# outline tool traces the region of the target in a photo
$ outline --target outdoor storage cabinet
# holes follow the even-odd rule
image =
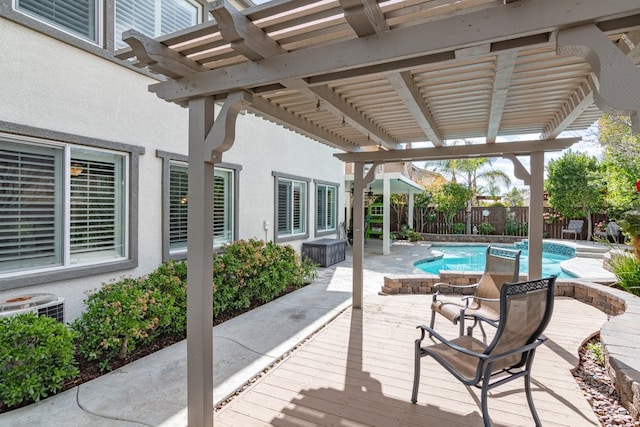
[[[329,266],[345,260],[345,250],[346,244],[345,240],[335,239],[320,239],[315,241],[307,242],[302,244],[302,254],[308,257],[313,261],[323,267]]]

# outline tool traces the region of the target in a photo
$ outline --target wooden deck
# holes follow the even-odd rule
[[[481,426],[479,390],[463,386],[429,357],[422,360],[423,372],[418,403],[414,405],[409,402],[413,375],[413,342],[419,335],[414,326],[427,322],[430,295],[384,296],[367,296],[364,311],[348,309],[267,374],[215,414],[215,425],[220,426],[439,426]],[[599,426],[597,420],[569,371],[578,363],[577,349],[586,338],[598,330],[606,320],[606,314],[573,299],[557,298],[552,322],[546,332],[549,341],[537,352],[533,370],[534,401],[544,426]],[[531,426],[532,420],[526,402],[521,379],[490,391],[489,410],[494,426]],[[456,335],[456,327],[443,319],[437,319],[436,328],[450,338]]]

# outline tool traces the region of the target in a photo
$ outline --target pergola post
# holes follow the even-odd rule
[[[214,123],[214,97],[195,98],[189,101],[189,161],[188,206],[188,247],[187,264],[188,271],[187,292],[187,383],[188,425],[201,426],[213,425],[213,335],[212,330],[213,308],[212,277],[214,197],[213,193],[214,165],[222,161],[222,153],[232,147],[235,136],[235,125],[237,114],[251,101],[246,92],[235,92],[228,96]]]
[[[188,425],[213,425],[213,344],[211,319],[213,315],[212,277],[213,235],[213,193],[211,189],[214,173],[214,164],[210,161],[211,155],[204,142],[214,123],[214,101],[212,97],[194,99],[189,101],[189,166],[188,197],[188,253],[187,260],[188,270],[187,293],[187,372]]]
[[[352,272],[353,276],[352,291],[352,304],[353,308],[362,308],[363,304],[363,262],[364,240],[364,199],[363,195],[364,191],[364,162],[354,162],[354,189],[353,212],[353,267]]]
[[[542,252],[543,226],[544,162],[544,151],[531,152],[530,159],[531,174],[530,183],[530,197],[529,220],[529,235],[528,276],[529,280],[540,278],[542,274]]]
[[[391,218],[390,211],[390,194],[391,196],[390,182],[389,178],[387,174],[383,174],[383,255],[390,255],[390,222]]]

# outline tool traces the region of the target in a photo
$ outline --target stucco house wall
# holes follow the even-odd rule
[[[85,139],[104,141],[115,146],[122,143],[140,150],[138,169],[139,182],[130,189],[138,196],[138,216],[131,219],[131,227],[137,230],[138,238],[130,252],[137,252],[137,265],[122,270],[33,284],[16,274],[0,280],[0,299],[21,293],[50,292],[65,298],[66,321],[71,321],[81,313],[86,292],[124,276],[141,276],[155,269],[162,261],[162,224],[163,160],[155,154],[157,150],[184,155],[187,151],[188,110],[159,99],[147,89],[154,79],[125,67],[0,17],[0,40],[4,41],[0,54],[0,130],[20,135],[31,130],[40,136],[56,138],[67,134],[78,145]],[[303,177],[310,180],[308,225],[309,239],[314,239],[314,179],[338,184],[338,224],[344,220],[344,164],[333,157],[334,150],[246,112],[238,118],[236,143],[223,157],[222,161],[238,165],[237,238],[274,239],[274,172]],[[302,240],[288,242],[300,251]],[[264,230],[265,220],[269,225],[269,231]]]

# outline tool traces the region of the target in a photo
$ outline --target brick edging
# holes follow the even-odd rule
[[[640,356],[640,333],[638,325],[640,325],[640,297],[609,286],[578,279],[559,279],[556,283],[556,295],[574,298],[601,310],[609,316],[609,321],[604,323],[600,330],[600,339],[603,346],[606,367],[620,397],[620,401],[636,420],[640,418]],[[481,274],[449,273],[441,272],[444,277],[431,274],[385,275],[381,293],[389,295],[402,294],[427,294],[432,293],[433,284],[440,282],[459,284],[469,284],[477,282]]]

